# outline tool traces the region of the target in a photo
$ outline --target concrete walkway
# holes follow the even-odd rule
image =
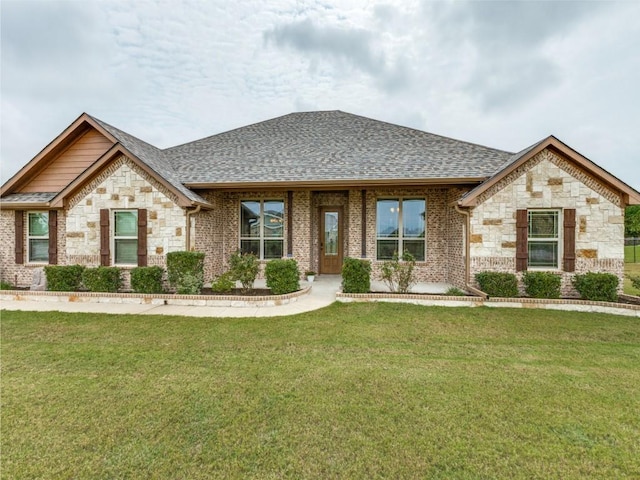
[[[340,275],[325,275],[316,277],[309,294],[300,297],[294,302],[285,305],[268,307],[222,307],[200,306],[127,304],[123,303],[115,304],[80,302],[48,302],[26,301],[1,301],[0,309],[9,310],[34,311],[50,311],[125,314],[160,315],[168,315],[202,317],[269,317],[293,315],[319,309],[329,305],[335,301],[335,294],[340,289],[341,279]],[[256,280],[255,288],[265,288],[264,280]],[[306,281],[301,281],[301,287],[308,285]]]

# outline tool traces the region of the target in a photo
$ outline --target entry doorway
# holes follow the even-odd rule
[[[319,273],[324,274],[340,274],[342,269],[343,257],[343,207],[321,207],[320,209],[319,268]]]

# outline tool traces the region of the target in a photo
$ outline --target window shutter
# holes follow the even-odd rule
[[[57,264],[57,210],[51,210],[48,214],[49,240],[49,264],[53,265]]]
[[[101,259],[100,262],[101,266],[109,266],[110,262],[110,258],[109,219],[109,209],[100,209],[100,255]]]
[[[138,209],[138,248],[137,252],[138,258],[138,266],[147,266],[147,209]]]
[[[528,214],[526,209],[519,209],[516,213],[516,271],[527,271],[528,255]]]
[[[567,272],[575,272],[575,237],[576,215],[576,209],[565,209],[563,215],[564,216],[563,221],[564,228],[563,237],[564,241],[563,256],[563,269]]]
[[[15,213],[15,264],[24,264],[24,211],[20,210],[16,210]]]

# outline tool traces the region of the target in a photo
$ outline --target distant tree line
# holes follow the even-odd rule
[[[634,205],[626,208],[625,215],[625,237],[636,237],[640,236],[640,205]]]

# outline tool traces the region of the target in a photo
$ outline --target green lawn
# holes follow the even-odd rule
[[[640,320],[634,318],[597,314],[530,310],[430,308],[392,304],[336,304],[322,310],[293,317],[258,319],[217,319],[18,312],[1,312],[2,478],[148,479],[185,478],[452,478],[457,479],[640,478]]]
[[[630,263],[634,263],[634,257],[635,259],[635,263],[640,264],[640,244],[635,246],[631,245],[625,246],[624,248],[625,262]],[[635,250],[635,258],[634,255],[634,248]]]

